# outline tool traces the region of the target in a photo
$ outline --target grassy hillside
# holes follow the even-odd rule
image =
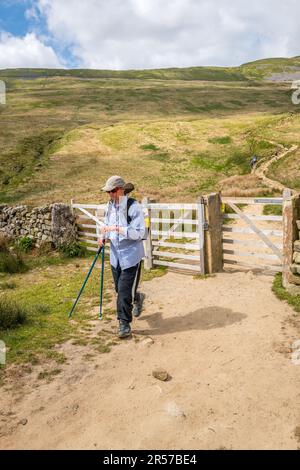
[[[118,71],[110,70],[82,69],[32,69],[28,68],[14,69],[6,69],[0,70],[0,77],[29,79],[51,77],[69,77],[85,79],[104,79],[157,80],[178,80],[235,81],[260,80],[271,77],[274,74],[280,74],[289,73],[292,71],[300,71],[300,56],[292,58],[276,58],[262,59],[234,67],[215,67],[209,66],[178,68],[147,69],[143,70],[122,70]]]
[[[175,190],[177,200],[193,200],[201,193],[221,188],[226,191],[232,188],[232,176],[239,189],[264,193],[268,190],[257,180],[249,177],[249,160],[254,150],[262,157],[271,155],[275,147],[269,140],[290,143],[298,142],[299,138],[293,127],[298,125],[299,108],[291,103],[291,93],[289,85],[254,81],[209,81],[160,79],[82,78],[54,76],[34,79],[6,78],[7,92],[7,106],[0,106],[0,202],[38,204],[56,201],[68,201],[72,198],[82,201],[105,200],[105,195],[99,194],[99,187],[110,173],[121,173],[127,179],[137,183],[139,196],[147,195],[163,200],[171,200]]]
[[[292,58],[279,58],[265,59],[259,60],[245,64],[240,67],[241,73],[249,79],[267,79],[276,78],[280,81],[281,80],[289,79],[292,80],[292,74],[300,74],[300,56]]]
[[[12,69],[0,70],[0,77],[15,78],[25,78],[27,79],[49,77],[69,77],[87,79],[95,78],[98,79],[139,79],[144,80],[148,79],[171,80],[178,80],[233,81],[245,81],[246,78],[238,67],[192,67],[188,68],[170,68],[160,69],[138,70],[126,70],[122,71],[104,70],[80,69]]]

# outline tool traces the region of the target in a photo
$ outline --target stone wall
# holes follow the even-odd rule
[[[75,218],[72,213],[70,206],[56,203],[56,204],[47,205],[40,207],[30,208],[25,205],[16,206],[0,205],[0,233],[16,238],[29,237],[33,239],[35,246],[39,247],[43,243],[51,243],[55,248],[66,242],[76,241],[77,235],[77,231],[75,223]]]
[[[297,233],[299,233],[299,239],[294,241],[293,254],[293,263],[290,268],[292,273],[295,275],[298,282],[297,284],[300,285],[300,232]],[[299,232],[300,229],[300,220],[297,220],[296,224]]]
[[[300,215],[300,194],[291,195],[284,198],[283,207],[283,286],[291,293],[300,294],[300,243],[299,239]]]

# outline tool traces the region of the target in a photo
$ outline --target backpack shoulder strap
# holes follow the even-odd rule
[[[129,214],[129,210],[132,205],[136,200],[137,199],[132,198],[128,198],[127,201],[127,222],[128,226],[130,224],[132,219],[131,218]]]

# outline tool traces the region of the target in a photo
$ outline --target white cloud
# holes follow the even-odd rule
[[[23,67],[27,68],[34,67],[40,68],[38,67],[62,68],[63,66],[52,47],[46,45],[33,33],[29,33],[22,37],[17,37],[5,32],[0,32],[0,68],[16,68]]]
[[[33,6],[29,8],[25,11],[25,15],[26,19],[31,20],[39,21],[37,20],[39,20],[38,13],[38,12],[34,5]]]
[[[298,23],[300,12],[300,4],[295,0],[251,0],[160,0],[63,0],[38,0],[39,11],[46,19],[49,32],[56,39],[67,46],[83,67],[98,68],[145,68],[175,66],[218,65],[234,65],[268,56],[289,56],[299,54],[300,34]]]
[[[199,0],[34,0],[27,14],[27,18],[43,19],[47,26],[47,32],[51,37],[57,51],[70,51],[78,66],[90,68],[108,68],[119,69],[209,65],[234,65],[265,57],[300,55],[300,30],[298,26],[300,13],[300,2],[295,0]],[[50,68],[58,60],[53,49],[44,45],[39,36],[26,35],[17,46],[15,62],[24,62],[22,53],[25,47],[25,38],[30,37],[37,49],[43,51],[41,57]]]

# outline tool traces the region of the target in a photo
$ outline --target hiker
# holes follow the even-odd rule
[[[255,170],[257,163],[258,159],[256,155],[252,155],[254,156],[251,158],[250,164],[252,172]]]
[[[139,203],[134,198],[128,198],[127,193],[133,189],[133,185],[129,183],[125,184],[124,180],[120,176],[114,175],[109,178],[102,189],[111,197],[105,214],[105,226],[101,229],[104,239],[98,241],[100,247],[105,241],[105,239],[110,239],[110,262],[117,295],[117,317],[119,321],[119,337],[124,338],[131,335],[131,329],[132,315],[138,317],[141,312],[144,295],[137,292],[137,288],[140,277],[141,269],[141,261],[145,254],[142,240],[145,233],[145,228],[143,212]]]

